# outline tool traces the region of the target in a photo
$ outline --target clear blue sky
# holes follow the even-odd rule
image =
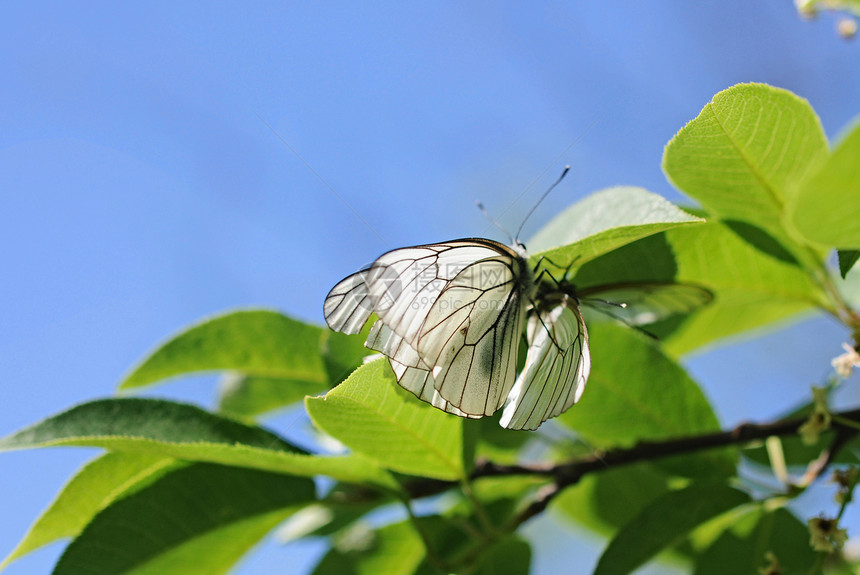
[[[110,395],[123,372],[163,337],[207,314],[248,306],[276,307],[295,317],[321,323],[322,298],[336,281],[389,248],[474,235],[497,237],[473,205],[479,198],[512,229],[565,162],[573,171],[527,224],[525,238],[557,212],[589,192],[616,184],[639,185],[681,202],[659,169],[663,145],[718,91],[739,82],[756,81],[787,88],[811,101],[831,138],[860,112],[860,45],[837,38],[832,17],[802,22],[790,2],[729,2],[382,3],[248,3],[196,2],[6,4],[0,24],[0,237],[3,246],[0,282],[0,433],[4,434],[83,400]],[[823,377],[845,334],[828,321],[818,319],[758,341],[727,346],[689,361],[726,424],[776,414],[808,394],[808,387]],[[95,452],[78,449],[0,454],[0,555],[6,554],[71,473]],[[313,550],[267,546],[241,573],[283,573],[284,561],[311,562]],[[540,541],[535,573],[550,573],[561,536],[543,519],[528,529]],[[211,405],[212,378],[200,378],[159,388],[159,392]],[[9,575],[46,572],[61,550],[57,546],[12,565]],[[528,187],[559,157],[558,161],[535,187]],[[275,422],[296,422],[295,413]]]

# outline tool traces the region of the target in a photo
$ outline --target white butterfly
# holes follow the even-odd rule
[[[401,386],[440,409],[463,417],[476,418],[491,415],[504,406],[501,425],[515,429],[535,429],[544,421],[565,411],[581,397],[591,368],[586,327],[576,298],[564,292],[542,293],[539,303],[534,301],[538,292],[535,273],[530,267],[524,247],[517,242],[511,247],[488,239],[470,238],[394,250],[380,256],[369,268],[350,275],[335,286],[327,296],[324,307],[326,320],[331,329],[351,334],[358,333],[373,313],[379,317],[370,330],[366,346],[387,356]],[[528,348],[523,372],[516,377],[517,360],[524,322]]]

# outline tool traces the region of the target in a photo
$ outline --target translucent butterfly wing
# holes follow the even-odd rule
[[[344,279],[333,288],[326,299],[324,309],[328,325],[336,330],[357,333],[373,312],[380,318],[371,329],[366,345],[388,356],[400,384],[424,400],[457,415],[475,417],[492,414],[501,406],[514,382],[518,347],[527,299],[524,292],[533,288],[530,267],[515,250],[492,240],[471,238],[391,251],[378,258],[372,266]]]
[[[578,294],[584,303],[589,303],[589,299],[596,300],[591,306],[623,321],[628,324],[637,326],[652,323],[677,315],[687,314],[713,301],[713,294],[708,290],[697,285],[678,283],[646,283],[613,284],[598,286],[579,290]],[[605,302],[618,305],[610,308],[600,308],[599,305]]]
[[[378,317],[400,335],[410,341],[415,339],[425,316],[437,294],[466,266],[479,260],[497,255],[500,249],[507,250],[502,244],[482,239],[464,239],[444,243],[398,249],[383,254],[368,268],[351,275],[340,282],[329,292],[324,304],[324,312],[327,323],[334,330],[352,334],[359,332],[372,313],[376,313]]]
[[[524,368],[511,391],[500,421],[501,425],[507,428],[532,430],[548,419],[559,415],[578,401],[584,390],[589,374],[591,364],[586,327],[578,306],[572,298],[548,310],[530,316],[527,328],[528,351]]]
[[[531,273],[527,263],[508,247],[506,253],[476,262],[465,268],[441,291],[427,314],[418,337],[417,350],[422,361],[433,366],[432,376],[435,388],[441,396],[459,410],[474,416],[490,415],[501,407],[514,383],[519,342],[527,300],[527,291],[531,289]]]
[[[399,336],[381,321],[377,321],[372,327],[365,346],[380,352],[388,357],[399,384],[422,400],[444,411],[463,417],[475,417],[465,413],[455,407],[441,396],[434,386],[434,380],[430,371],[422,367],[423,363],[420,359],[417,352]]]
[[[358,334],[372,313],[372,307],[369,297],[367,279],[370,270],[362,270],[344,278],[341,282],[334,286],[327,296],[324,303],[324,313],[326,321],[331,329],[348,334]]]

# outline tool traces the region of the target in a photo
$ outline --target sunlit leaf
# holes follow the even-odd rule
[[[171,458],[157,455],[119,452],[105,454],[87,464],[65,485],[51,505],[44,511],[12,553],[0,565],[1,569],[15,559],[59,539],[76,536],[98,511],[115,500],[139,489],[181,463]]]
[[[439,410],[419,400],[398,385],[387,361],[381,359],[369,363],[356,370],[348,379],[323,397],[306,399],[306,407],[311,418],[318,427],[355,451],[374,459],[387,468],[395,471],[444,479],[454,479],[462,477],[465,471],[463,452],[463,430],[462,419]]]
[[[574,280],[577,288],[616,283],[632,284],[653,282],[686,283],[702,286],[714,294],[714,300],[686,317],[662,327],[648,328],[661,338],[670,353],[678,355],[710,342],[768,324],[827,303],[827,296],[802,268],[753,247],[724,225],[715,221],[693,227],[674,229],[639,240],[594,260],[580,268]]]
[[[118,451],[130,451],[196,461],[203,461],[305,476],[324,474],[345,482],[367,482],[390,487],[396,486],[391,477],[370,460],[357,456],[310,456],[269,431],[207,412],[194,406],[154,399],[126,398],[94,401],[80,405],[1,439],[0,450],[24,449],[58,446],[82,446],[101,447]]]
[[[214,317],[184,330],[163,343],[128,374],[120,384],[121,389],[137,388],[174,377],[195,373],[231,370],[250,375],[323,383],[329,381],[322,353],[324,332],[321,328],[302,323],[274,311],[264,310],[245,310]]]
[[[789,205],[791,220],[796,229],[807,239],[821,245],[846,249],[860,249],[860,158],[860,123],[856,123],[851,131],[843,138],[827,161],[813,174],[805,180]]]
[[[554,273],[557,278],[573,261],[578,266],[616,248],[652,234],[672,228],[700,223],[704,221],[682,210],[662,197],[641,188],[631,187],[614,187],[597,192],[576,203],[557,216],[536,234],[527,244],[534,262],[543,259],[542,265]]]
[[[717,94],[695,119],[689,122],[667,145],[663,160],[664,171],[674,185],[697,200],[712,213],[723,219],[745,221],[766,229],[781,239],[785,237],[782,221],[786,202],[794,192],[794,187],[828,157],[827,141],[817,116],[807,101],[787,91],[762,84],[739,84]]]
[[[299,505],[314,500],[315,486],[311,480],[254,470],[199,463],[170,473],[138,492],[115,502],[97,515],[68,547],[57,564],[54,574],[61,575],[82,573],[208,575],[224,573],[265,534]]]
[[[315,395],[329,389],[326,383],[251,376],[230,375],[223,379],[219,387],[219,411],[232,416],[250,418],[298,402],[308,395]]]

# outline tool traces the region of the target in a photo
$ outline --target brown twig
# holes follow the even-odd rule
[[[507,465],[486,461],[480,462],[471,475],[472,479],[491,476],[534,475],[550,477],[554,480],[539,490],[532,502],[514,518],[509,527],[513,528],[544,511],[554,497],[567,487],[577,483],[586,474],[640,462],[710,449],[744,444],[774,436],[787,436],[797,434],[800,427],[806,420],[805,416],[763,424],[743,423],[729,430],[694,436],[656,441],[641,442],[631,448],[618,448],[557,464]],[[833,420],[832,427],[837,431],[836,436],[817,464],[812,479],[821,475],[830,464],[840,449],[858,433],[856,429]],[[451,488],[456,483],[436,480],[419,480],[405,484],[409,497],[422,497],[437,494]],[[832,414],[837,417],[860,423],[860,408]]]

